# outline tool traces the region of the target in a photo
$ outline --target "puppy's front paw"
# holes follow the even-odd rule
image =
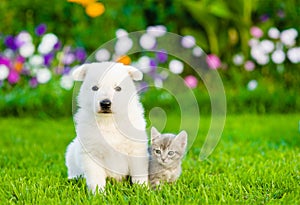
[[[87,184],[89,190],[92,191],[93,194],[100,193],[104,193],[105,189],[105,184],[103,185],[98,184],[94,183],[89,183],[91,184]]]
[[[148,177],[132,177],[132,183],[143,184],[147,185],[148,183]]]

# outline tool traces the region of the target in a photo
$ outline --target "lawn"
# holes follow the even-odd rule
[[[109,179],[105,195],[92,195],[87,191],[84,180],[72,181],[67,181],[67,172],[64,162],[64,155],[67,144],[75,137],[73,119],[62,119],[4,118],[0,119],[0,131],[1,135],[0,146],[0,204],[7,204],[104,204],[212,204],[300,204],[300,148],[299,115],[267,115],[263,116],[251,115],[227,116],[226,125],[221,140],[212,155],[205,161],[199,161],[199,155],[205,133],[209,125],[209,117],[202,117],[200,129],[198,137],[193,144],[183,162],[183,172],[176,184],[164,186],[161,190],[152,191],[137,185],[131,185],[126,181],[119,183]],[[176,116],[169,119],[176,121]],[[191,126],[193,126],[193,116],[191,119]]]

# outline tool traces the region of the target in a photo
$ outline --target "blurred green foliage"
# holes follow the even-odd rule
[[[67,91],[62,88],[57,81],[52,80],[45,85],[40,85],[36,88],[25,87],[16,85],[13,89],[8,92],[4,89],[0,89],[0,110],[1,116],[18,116],[23,117],[29,115],[42,118],[47,117],[70,116],[72,113],[72,91]]]
[[[197,38],[197,42],[205,51],[217,54],[222,57],[229,49],[233,50],[237,46],[242,46],[242,50],[246,52],[247,42],[249,38],[249,28],[252,24],[261,22],[264,16],[269,18],[267,25],[274,25],[281,29],[289,27],[295,27],[299,29],[300,20],[298,17],[300,13],[300,2],[296,0],[283,1],[279,0],[251,0],[247,1],[241,0],[230,1],[222,0],[146,0],[142,3],[137,0],[125,0],[121,1],[115,0],[103,1],[106,8],[105,12],[102,16],[95,18],[91,18],[86,15],[82,6],[62,0],[40,1],[42,0],[1,0],[0,5],[0,17],[2,20],[0,27],[1,34],[14,34],[22,30],[34,30],[35,26],[41,23],[46,23],[49,31],[53,32],[68,43],[75,44],[86,47],[90,51],[94,50],[103,43],[113,38],[117,28],[124,28],[130,32],[144,29],[150,25],[164,24],[170,32],[175,32],[184,35],[193,35]]]

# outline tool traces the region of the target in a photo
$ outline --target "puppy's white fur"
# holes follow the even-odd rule
[[[83,81],[79,92],[78,101],[79,108],[75,116],[75,124],[77,136],[70,144],[67,149],[66,156],[66,165],[68,169],[68,178],[75,178],[81,176],[85,177],[88,188],[94,192],[98,189],[103,190],[105,186],[107,177],[112,177],[119,180],[126,176],[131,176],[133,183],[147,183],[148,177],[147,135],[145,129],[146,124],[144,119],[142,106],[141,106],[133,80],[142,80],[142,73],[133,67],[111,62],[98,63],[86,64],[76,69],[73,73],[74,79],[78,81]],[[111,113],[98,113],[101,109],[100,102],[105,99],[111,100]],[[93,90],[92,86],[97,86],[98,90]],[[118,85],[122,91],[115,89]]]

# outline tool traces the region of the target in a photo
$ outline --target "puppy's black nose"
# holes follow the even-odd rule
[[[111,105],[111,101],[109,99],[105,99],[101,101],[100,102],[100,107],[103,109],[110,109]]]

